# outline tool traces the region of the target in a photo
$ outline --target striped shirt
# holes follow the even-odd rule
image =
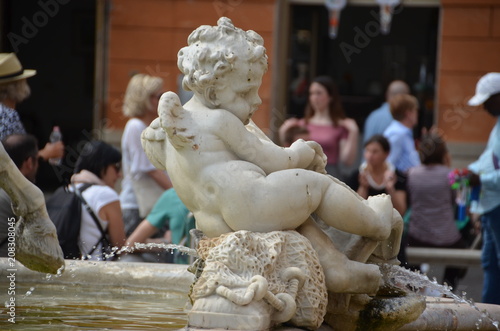
[[[449,168],[443,165],[421,165],[409,170],[407,181],[408,192],[410,199],[411,213],[409,227],[409,235],[414,238],[420,241],[439,246],[445,246],[453,244],[459,240],[461,236],[455,223],[453,199],[453,193],[450,185],[448,179]]]

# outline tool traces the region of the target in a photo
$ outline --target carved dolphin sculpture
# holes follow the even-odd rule
[[[19,216],[15,229],[15,245],[11,245],[14,249],[16,259],[31,270],[47,273],[56,274],[58,269],[65,265],[62,250],[59,243],[55,226],[49,217],[46,209],[44,196],[40,189],[28,180],[24,176],[9,157],[2,144],[0,144],[0,186],[10,197],[15,215]]]

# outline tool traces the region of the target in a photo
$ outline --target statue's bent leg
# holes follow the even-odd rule
[[[59,245],[55,226],[50,219],[46,210],[44,196],[40,189],[24,177],[5,151],[4,147],[0,143],[0,185],[9,196],[12,202],[14,213],[20,218],[16,225],[15,257],[22,263],[30,269],[43,272],[56,273],[58,269],[64,265],[64,261],[62,251]]]
[[[380,195],[371,197],[367,200],[360,200],[355,197],[350,190],[341,185],[331,182],[324,194],[320,204],[315,213],[327,224],[340,230],[372,239],[376,241],[386,240],[391,234],[393,210],[391,199],[389,195]]]
[[[334,246],[330,239],[319,227],[311,217],[304,224],[296,230],[307,238],[308,238],[317,253],[325,274],[326,285],[329,291],[339,293],[360,293],[375,294],[382,283],[382,276],[378,266],[350,260]],[[368,257],[378,243],[374,241],[367,242],[367,253]]]
[[[357,234],[378,241],[385,240],[389,237],[391,230],[392,204],[389,196],[385,195],[374,197],[372,201],[368,201],[361,198],[343,184],[333,181],[327,176],[311,171],[299,169],[289,169],[275,172],[265,176],[252,171],[246,171],[247,176],[226,174],[220,176],[226,179],[224,189],[219,192],[218,204],[223,218],[231,229],[264,232],[295,229],[303,223],[312,213],[316,213],[328,225],[349,233]],[[227,185],[227,182],[234,182],[240,185]],[[245,190],[240,189],[241,185],[245,186]]]

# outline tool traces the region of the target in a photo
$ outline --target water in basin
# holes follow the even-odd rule
[[[16,323],[12,324],[3,318],[0,322],[0,330],[80,330],[89,329],[138,330],[156,329],[173,330],[183,328],[187,323],[187,317],[184,311],[188,296],[184,293],[168,292],[144,289],[112,288],[81,285],[76,279],[75,284],[67,285],[55,284],[21,284],[16,287]],[[0,314],[5,317],[5,313]]]

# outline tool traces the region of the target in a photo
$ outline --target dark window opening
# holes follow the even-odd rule
[[[61,185],[70,178],[77,157],[81,148],[80,140],[91,138],[93,112],[96,3],[95,1],[46,1],[40,2],[4,0],[1,3],[1,52],[15,52],[25,68],[37,70],[37,75],[28,79],[31,90],[31,96],[16,106],[27,132],[36,135],[42,148],[47,141],[54,125],[60,126],[66,148],[66,154],[60,167],[54,169],[48,163],[42,162],[38,171],[37,184],[42,190],[52,190]]]

